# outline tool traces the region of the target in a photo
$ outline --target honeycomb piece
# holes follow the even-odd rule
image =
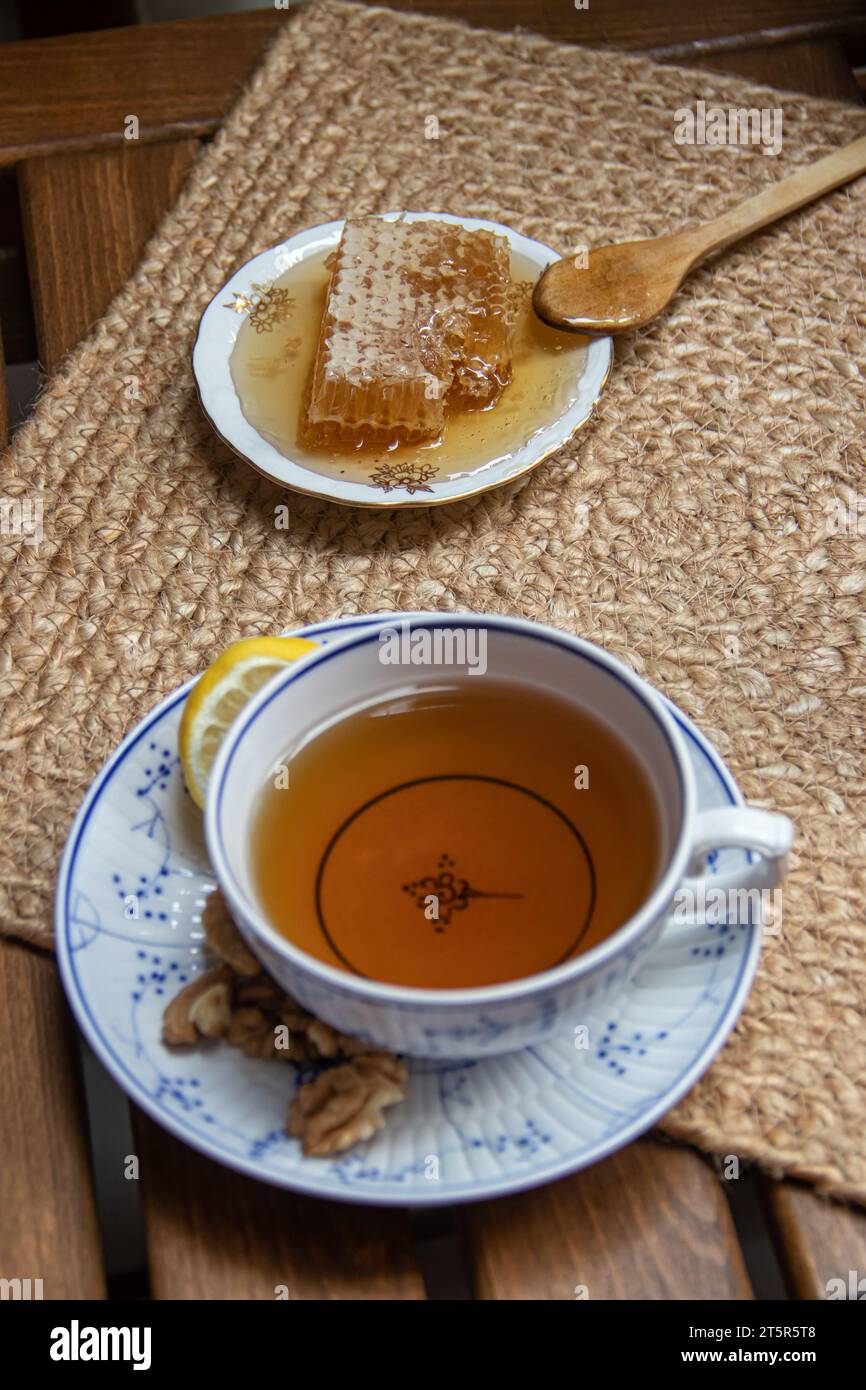
[[[510,379],[515,299],[506,240],[486,231],[471,231],[441,221],[405,222],[371,217],[348,221],[331,265],[331,275],[316,357],[307,390],[300,433],[302,443],[315,447],[403,444],[437,437],[444,427],[447,405],[476,406],[492,404]]]

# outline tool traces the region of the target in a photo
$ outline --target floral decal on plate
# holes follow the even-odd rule
[[[400,488],[404,489],[412,495],[418,492],[433,492],[433,488],[428,485],[430,480],[435,476],[436,468],[433,464],[405,462],[393,464],[380,464],[372,473],[369,480],[371,485],[386,492]]]
[[[249,294],[235,293],[233,300],[223,306],[239,314],[247,314],[249,322],[257,334],[271,331],[279,323],[288,318],[294,305],[294,300],[287,289],[276,286],[272,282],[264,284],[253,282]]]

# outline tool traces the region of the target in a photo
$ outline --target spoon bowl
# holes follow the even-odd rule
[[[644,325],[661,312],[679,287],[694,261],[684,261],[680,236],[671,235],[649,240],[607,245],[590,251],[586,257],[564,258],[553,263],[537,282],[533,295],[535,313],[552,327],[593,334],[609,334]]]

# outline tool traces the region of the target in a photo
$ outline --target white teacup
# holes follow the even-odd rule
[[[435,1058],[476,1058],[519,1049],[579,1023],[583,1009],[616,996],[660,934],[678,893],[690,888],[695,902],[704,902],[709,889],[733,894],[773,888],[784,874],[794,828],[784,815],[736,805],[698,814],[691,764],[683,739],[662,699],[618,660],[595,645],[551,628],[507,616],[418,614],[408,619],[387,619],[310,654],[281,672],[243,709],[224,740],[209,783],[205,823],[211,863],[242,933],[269,972],[307,1009],[336,1028],[385,1049]],[[455,655],[503,680],[544,689],[568,699],[613,728],[644,769],[655,799],[660,850],[655,884],[633,916],[597,946],[547,971],[506,983],[466,989],[424,989],[380,983],[321,962],[289,941],[268,923],[257,899],[252,869],[250,828],[259,797],[277,758],[366,701],[396,690],[441,682],[442,668],[433,662],[407,665],[400,659],[419,649],[453,662]],[[760,858],[738,869],[702,878],[710,852],[727,848],[753,850]]]

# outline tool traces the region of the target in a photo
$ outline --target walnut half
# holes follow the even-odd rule
[[[260,963],[248,948],[230,913],[222,891],[217,887],[207,898],[202,915],[202,925],[207,942],[216,955],[228,964],[238,976],[244,977],[256,975],[261,971]]]
[[[344,1064],[321,1072],[314,1080],[300,1087],[291,1102],[287,1125],[288,1135],[301,1139],[305,1156],[325,1157],[342,1151],[363,1140],[369,1139],[384,1126],[382,1111],[404,1099],[408,1083],[407,1068],[390,1053],[373,1053],[359,1056]]]
[[[371,1052],[371,1045],[359,1039],[340,1033],[328,1024],[318,1019],[309,1019],[305,1029],[307,1038],[314,1051],[314,1055],[330,1060],[340,1057],[351,1058]]]
[[[205,971],[186,986],[168,1005],[163,1016],[162,1038],[167,1045],[192,1045],[204,1037],[210,1038],[219,1036],[226,1032],[231,1022],[231,1005],[232,973],[228,966],[223,965]]]
[[[264,1060],[278,1060],[299,1063],[310,1061],[315,1055],[307,1044],[305,1034],[287,1021],[281,1023],[281,1018],[255,1005],[242,1005],[233,1012],[225,1038],[228,1043],[242,1049],[247,1056]],[[282,1045],[284,1032],[287,1036],[287,1046]]]

